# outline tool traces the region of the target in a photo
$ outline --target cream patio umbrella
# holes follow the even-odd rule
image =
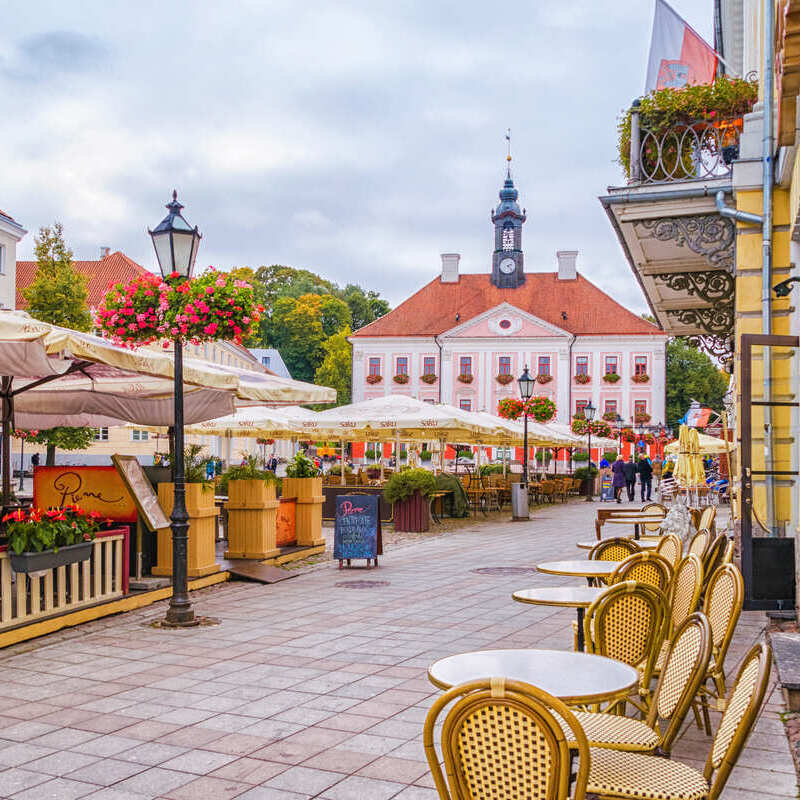
[[[698,440],[698,447],[700,455],[719,454],[726,453],[728,450],[725,440],[715,437],[700,433],[696,431]],[[664,450],[665,454],[674,455],[680,453],[680,443],[678,439],[665,446]]]

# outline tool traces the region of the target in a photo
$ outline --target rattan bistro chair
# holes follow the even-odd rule
[[[589,552],[587,558],[591,560],[612,561],[622,561],[632,554],[640,552],[641,549],[635,540],[622,537],[616,537],[603,540],[597,543]],[[603,585],[611,583],[609,578],[601,578],[599,579],[593,579],[589,582],[595,585]]]
[[[672,566],[664,557],[650,551],[642,551],[631,555],[623,560],[609,578],[609,585],[628,580],[632,580],[654,586],[664,592],[668,591],[672,578]]]
[[[711,543],[706,551],[703,561],[704,574],[710,577],[719,567],[723,565],[727,548],[729,541],[724,534],[719,534]]]
[[[656,548],[655,552],[664,557],[669,561],[675,571],[678,567],[682,556],[682,543],[680,539],[676,534],[669,533],[663,535]]]
[[[676,761],[652,756],[606,749],[591,748],[591,765],[587,789],[587,798],[624,798],[628,800],[718,800],[753,727],[764,699],[770,678],[771,652],[765,642],[754,646],[745,658],[732,691],[730,702],[722,717],[711,747],[703,772]]]
[[[706,506],[701,513],[699,519],[697,527],[698,530],[705,529],[713,533],[715,530],[716,506]]]
[[[644,707],[648,706],[650,681],[663,638],[667,603],[665,594],[653,586],[633,581],[626,581],[611,586],[588,607],[583,623],[586,652],[614,658],[638,669],[640,675],[639,696],[643,699]],[[638,708],[638,703],[631,699]]]
[[[708,529],[700,528],[690,541],[687,552],[696,554],[702,562],[711,544],[713,537]]]
[[[584,800],[589,766],[589,748],[586,736],[570,709],[561,701],[530,685],[499,677],[466,683],[453,688],[439,697],[432,706],[424,722],[423,741],[427,759],[440,800],[516,800],[520,798],[535,798],[543,800],[568,800],[574,766],[572,760],[575,750],[578,757],[572,796],[573,800]],[[446,780],[435,744],[435,727],[439,716],[450,703],[454,703],[443,720],[440,742]],[[568,727],[569,735],[564,734],[559,719]]]
[[[643,720],[603,713],[576,711],[575,716],[585,732],[591,747],[609,748],[633,752],[647,752],[667,755],[704,677],[711,655],[712,641],[710,623],[700,611],[685,619],[668,651],[666,663],[655,689],[649,711]],[[561,726],[568,737],[570,733],[566,726]],[[662,731],[659,720],[665,723]]]

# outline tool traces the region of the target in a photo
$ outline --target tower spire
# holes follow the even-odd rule
[[[510,170],[510,164],[512,160],[511,151],[511,129],[507,128],[506,136],[505,136],[507,143],[507,154],[506,158],[507,162],[507,175],[508,179],[511,179]]]

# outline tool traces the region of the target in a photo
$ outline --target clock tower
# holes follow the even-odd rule
[[[518,288],[525,280],[521,238],[522,224],[526,219],[525,208],[521,211],[517,202],[518,194],[513,182],[510,171],[510,153],[507,157],[508,165],[507,174],[503,187],[499,193],[500,202],[490,216],[495,228],[495,246],[492,261],[491,283],[500,288]]]

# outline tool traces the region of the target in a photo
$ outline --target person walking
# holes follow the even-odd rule
[[[637,469],[636,463],[633,461],[633,457],[631,453],[627,462],[624,463],[623,468],[628,499],[629,501],[633,501],[635,497],[635,488]]]
[[[640,485],[640,496],[643,503],[651,500],[652,482],[653,467],[648,457],[644,454],[640,459],[637,465],[637,471],[639,475]]]
[[[620,455],[613,464],[611,468],[613,477],[612,480],[612,487],[614,491],[614,497],[617,503],[621,503],[621,494],[626,485],[625,469],[624,471],[625,464]]]

